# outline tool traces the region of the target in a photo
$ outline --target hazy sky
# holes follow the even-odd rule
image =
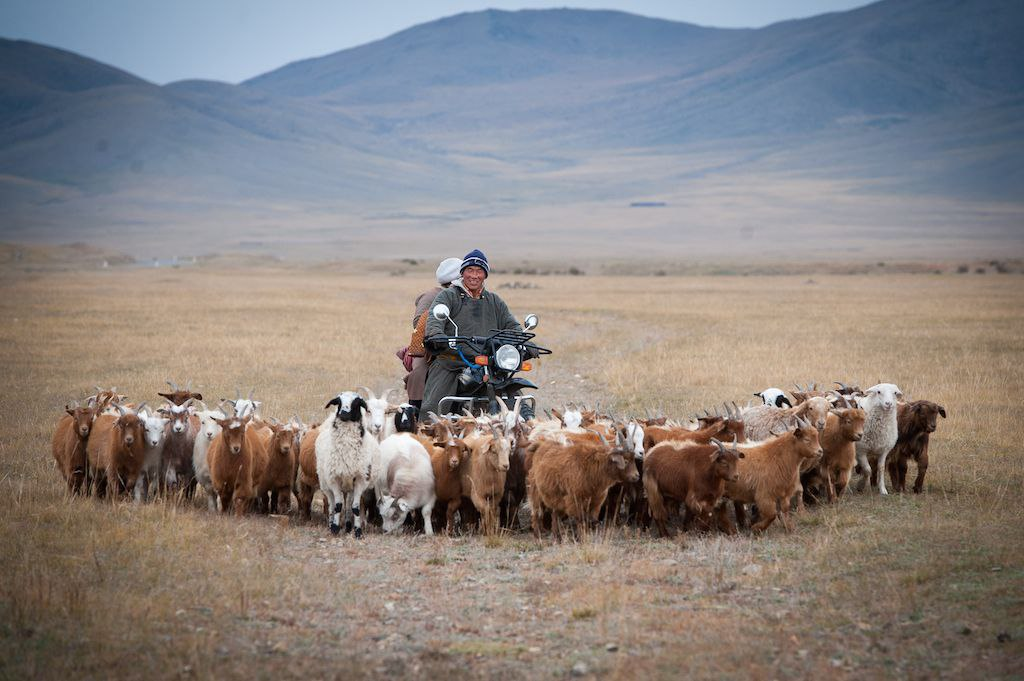
[[[376,40],[411,26],[461,12],[494,8],[507,10],[566,6],[565,0],[520,0],[516,2],[461,0],[207,0],[0,0],[0,37],[26,39],[66,49],[118,67],[159,84],[187,78],[201,78],[238,82],[299,59],[317,56]],[[719,27],[757,27],[787,19],[810,16],[865,5],[864,0],[583,0],[567,6],[621,10],[643,15]]]

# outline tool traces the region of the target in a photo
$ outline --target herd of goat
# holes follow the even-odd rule
[[[928,464],[928,440],[945,408],[927,400],[907,402],[897,386],[885,382],[864,390],[837,382],[838,390],[821,390],[815,384],[786,393],[774,388],[755,393],[763,403],[742,408],[733,403],[683,422],[661,418],[620,418],[584,408],[552,409],[545,419],[522,419],[518,403],[496,415],[434,415],[421,420],[411,404],[396,405],[365,388],[342,392],[327,402],[328,416],[318,425],[264,418],[252,393],[209,409],[198,393],[168,381],[172,391],[157,394],[167,402],[158,408],[132,403],[112,388],[66,406],[53,436],[53,455],[71,493],[144,502],[154,495],[191,501],[200,486],[212,511],[289,513],[295,496],[299,516],[310,521],[317,489],[323,494],[321,509],[332,533],[351,532],[361,538],[365,521],[380,525],[386,533],[410,524],[430,535],[439,523],[447,532],[479,526],[486,532],[519,529],[521,507],[527,502],[533,531],[561,538],[560,522],[570,518],[580,529],[600,522],[652,527],[666,537],[671,513],[678,512],[683,528],[733,533],[746,524],[748,504],[756,514],[750,529],[762,532],[778,517],[791,530],[790,512],[806,503],[834,502],[848,488],[852,474],[859,471],[858,492],[875,486],[887,495],[885,471],[895,491],[904,491],[909,460],[918,464],[913,490],[921,493]]]

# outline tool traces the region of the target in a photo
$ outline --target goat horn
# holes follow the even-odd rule
[[[366,392],[367,399],[372,400],[376,399],[375,393],[366,386],[359,386],[356,390],[362,390]]]
[[[255,387],[254,387],[249,391],[247,399],[248,401],[252,401],[253,396],[255,392]]]
[[[192,381],[190,377],[189,379],[187,379],[185,390],[187,391],[191,391]]]
[[[432,411],[428,411],[427,413],[429,418],[431,419],[431,422],[436,423],[440,423],[441,421],[440,417],[434,412]]]
[[[544,413],[549,420],[553,420],[553,417],[549,409],[543,409]]]
[[[240,388],[237,384],[236,387],[236,400],[242,398]]]
[[[609,444],[608,443],[605,437],[599,431],[588,428],[584,429],[597,434],[603,444],[607,446]]]
[[[178,391],[179,389],[177,385],[172,381],[170,380],[166,380],[165,383],[166,383],[171,387],[173,391]]]
[[[713,444],[717,446],[720,452],[725,452],[725,447],[721,441],[716,438],[712,437],[709,441]]]

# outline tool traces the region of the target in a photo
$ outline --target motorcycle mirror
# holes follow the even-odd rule
[[[432,313],[435,319],[442,321],[447,320],[450,316],[450,310],[446,304],[440,303],[433,308]]]
[[[525,317],[524,323],[524,330],[529,331],[537,327],[538,323],[538,318],[536,314],[530,314]]]

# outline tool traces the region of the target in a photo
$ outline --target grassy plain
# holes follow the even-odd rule
[[[833,507],[810,510],[791,535],[774,525],[764,537],[696,537],[661,542],[631,531],[611,531],[556,547],[524,533],[498,536],[331,538],[323,527],[278,519],[217,517],[198,507],[117,505],[67,498],[49,453],[49,438],[63,403],[112,384],[136,399],[153,399],[166,378],[193,378],[210,401],[254,386],[269,415],[318,418],[326,398],[344,388],[397,386],[400,372],[392,351],[406,341],[413,299],[431,281],[348,268],[172,269],[31,272],[8,264],[0,275],[0,678],[438,678],[557,678],[576,673],[603,678],[1019,678],[1024,672],[1024,451],[1018,387],[1024,384],[1024,278],[1018,275],[536,277],[537,289],[500,291],[517,314],[540,314],[539,340],[557,351],[534,372],[548,406],[572,399],[630,412],[650,408],[681,416],[730,398],[744,402],[754,389],[810,381],[896,382],[912,397],[939,401],[950,414],[933,438],[931,466],[924,495],[852,496]]]

